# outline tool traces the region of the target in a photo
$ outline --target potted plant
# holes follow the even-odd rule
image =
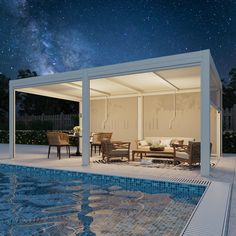
[[[80,126],[75,126],[73,129],[74,135],[77,136],[78,136],[81,130]]]

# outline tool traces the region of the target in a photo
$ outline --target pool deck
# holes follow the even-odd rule
[[[90,167],[85,167],[81,165],[81,157],[72,157],[69,159],[66,154],[62,154],[62,159],[58,160],[54,151],[50,157],[50,159],[47,159],[47,146],[21,145],[16,145],[16,152],[17,154],[15,159],[9,159],[8,154],[8,144],[0,144],[0,163],[15,164],[27,166],[50,168],[95,173],[124,176],[155,179],[166,178],[200,179],[224,182],[232,184],[232,193],[228,236],[236,236],[236,226],[234,222],[236,222],[236,179],[235,175],[236,169],[236,154],[232,155],[224,155],[211,171],[209,178],[204,178],[200,176],[199,170],[178,170],[163,168],[147,168],[134,166],[111,164],[107,165],[94,163],[92,161]],[[90,160],[97,160],[96,155]],[[75,152],[74,148],[71,152]]]

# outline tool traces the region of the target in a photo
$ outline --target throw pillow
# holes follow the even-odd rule
[[[148,144],[146,140],[140,140],[139,142],[141,146],[147,146]]]
[[[169,147],[170,145],[171,139],[162,139],[160,145],[165,147]]]
[[[156,139],[153,140],[151,145],[156,146],[160,145],[161,144],[161,140],[154,140]]]

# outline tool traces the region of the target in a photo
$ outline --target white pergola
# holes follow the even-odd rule
[[[82,147],[83,151],[82,162],[84,166],[89,165],[90,155],[90,101],[111,98],[123,98],[136,97],[138,106],[137,111],[137,121],[138,139],[142,139],[144,135],[143,118],[143,97],[148,96],[166,94],[192,93],[196,92],[200,93],[200,121],[201,161],[201,176],[208,176],[210,171],[210,106],[213,106],[217,112],[217,135],[216,139],[217,147],[216,153],[219,158],[221,155],[221,103],[222,85],[215,65],[209,50],[195,52],[163,57],[131,62],[107,66],[86,69],[23,79],[10,81],[9,90],[9,153],[11,158],[15,158],[15,95],[16,91],[80,102],[80,112],[83,108],[82,122],[83,126],[82,133]]]

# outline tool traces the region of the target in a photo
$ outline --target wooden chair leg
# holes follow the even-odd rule
[[[49,144],[48,153],[48,160],[49,158],[51,146]]]
[[[91,143],[90,147],[91,145],[91,156],[92,158],[92,153],[93,145]]]
[[[59,159],[61,159],[61,147],[59,146],[58,145],[57,150]]]
[[[99,145],[99,155],[100,157],[101,149],[101,145]]]
[[[70,157],[70,146],[67,146],[69,154],[69,159]]]

